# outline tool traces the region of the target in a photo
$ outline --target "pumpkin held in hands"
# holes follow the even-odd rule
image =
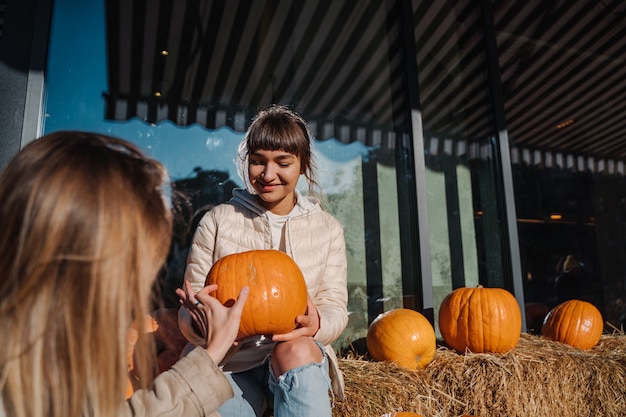
[[[520,309],[516,299],[510,292],[501,288],[486,288],[479,285],[475,288],[458,288],[444,298],[439,311],[439,326],[444,341],[452,348],[461,353],[467,350],[476,353],[504,353],[514,349],[520,339],[522,322]]]
[[[409,309],[399,308],[380,314],[369,326],[366,339],[369,354],[374,360],[394,362],[403,367],[410,369],[422,369],[433,360],[436,349],[436,337],[433,326],[421,313]]]
[[[217,284],[218,288],[213,294],[223,305],[232,305],[244,286],[248,286],[250,291],[241,318],[238,337],[243,338],[255,335],[268,335],[288,333],[296,328],[296,316],[305,314],[307,309],[307,287],[301,271],[293,259],[283,252],[275,250],[254,250],[225,256],[216,262],[208,273],[205,285]]]
[[[573,299],[564,302],[556,306],[547,314],[541,329],[541,334],[549,339],[561,342],[582,350],[590,349],[598,343],[601,337],[603,330],[603,319],[599,310],[592,304],[585,301]]]

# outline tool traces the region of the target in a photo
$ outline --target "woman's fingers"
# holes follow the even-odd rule
[[[249,292],[249,287],[244,287],[240,292],[236,302],[232,307],[227,307],[223,305],[216,299],[206,294],[198,294],[198,297],[207,313],[210,323],[210,329],[208,337],[206,350],[215,362],[219,363],[231,352],[237,336],[243,308],[248,298]]]

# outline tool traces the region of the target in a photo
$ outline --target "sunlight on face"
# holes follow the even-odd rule
[[[249,154],[249,161],[248,174],[253,187],[260,197],[262,205],[275,214],[283,215],[289,213],[295,204],[295,195],[294,191],[301,173],[301,165],[300,160],[296,155],[282,151],[258,150]]]

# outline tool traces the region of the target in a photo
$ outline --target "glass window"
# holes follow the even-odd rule
[[[266,104],[278,103],[290,105],[308,120],[316,138],[315,148],[325,207],[343,223],[348,250],[350,323],[336,347],[343,347],[365,336],[368,323],[381,311],[408,304],[420,308],[414,283],[418,274],[414,246],[416,241],[414,184],[411,141],[406,121],[407,92],[397,6],[378,1],[280,1],[229,3],[225,1],[203,2],[158,2],[96,1],[77,9],[69,0],[55,1],[49,56],[46,132],[69,128],[82,128],[122,136],[139,144],[165,164],[178,188],[191,195],[191,206],[180,209],[183,221],[178,224],[164,287],[167,293],[180,284],[190,231],[202,211],[227,199],[232,188],[241,185],[234,166],[236,148],[254,114]],[[106,21],[100,10],[106,9]],[[82,37],[74,36],[78,28]]]
[[[471,1],[451,1],[431,2],[413,1],[420,100],[423,122],[423,142],[425,158],[431,257],[433,302],[435,313],[444,297],[454,289],[479,285],[508,288],[510,284],[504,279],[511,274],[505,267],[503,237],[506,233],[501,210],[502,197],[498,187],[499,170],[497,166],[494,126],[488,80],[483,23],[480,9]]]
[[[538,331],[547,309],[565,300],[575,298],[590,301],[600,309],[610,326],[624,325],[626,316],[625,265],[623,231],[626,224],[626,179],[624,175],[624,111],[626,76],[623,61],[626,33],[623,2],[617,1],[493,2],[507,125],[512,144],[511,154],[528,326],[531,331]]]

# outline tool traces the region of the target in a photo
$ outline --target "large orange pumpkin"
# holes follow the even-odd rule
[[[438,320],[442,337],[449,346],[461,353],[468,351],[478,353],[502,353],[512,350],[517,344],[520,338],[522,321],[520,308],[514,296],[506,290],[501,288],[487,288],[480,286],[474,288],[458,288],[445,297],[440,307]]]
[[[594,305],[588,302],[574,299],[563,302],[552,309],[547,315],[541,329],[541,334],[550,339],[564,343],[583,350],[589,349],[596,345],[600,339],[603,331],[603,319],[601,313]]]
[[[409,309],[399,308],[381,314],[373,320],[369,327],[366,339],[369,354],[374,360],[394,362],[403,367],[410,369],[422,369],[433,360],[436,349],[436,337],[433,326],[421,313]]]
[[[248,286],[250,290],[247,302],[244,307],[241,319],[238,338],[243,338],[254,335],[269,335],[286,333],[295,329],[297,316],[305,314],[307,307],[307,288],[304,278],[300,269],[293,259],[283,252],[275,250],[254,250],[226,256],[217,261],[208,273],[205,285],[217,284],[218,288],[213,294],[219,301],[226,305],[232,304],[244,286]]]

